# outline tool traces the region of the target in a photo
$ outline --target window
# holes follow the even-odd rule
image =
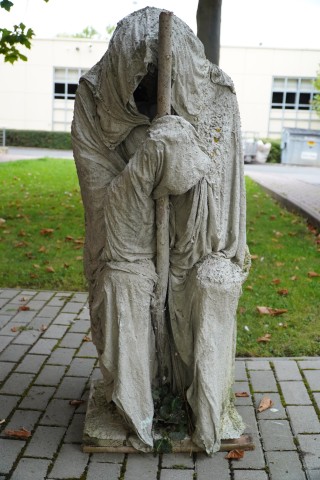
[[[55,68],[54,75],[54,99],[74,99],[75,97],[79,79],[86,71],[78,68]]]
[[[311,110],[311,105],[313,97],[316,93],[313,86],[313,78],[303,78],[277,77],[273,79],[273,83],[271,107],[273,109],[298,110]]]

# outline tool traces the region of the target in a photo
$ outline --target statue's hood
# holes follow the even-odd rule
[[[110,42],[108,50],[102,58],[81,80],[86,82],[92,92],[96,105],[99,126],[106,146],[113,149],[122,142],[134,127],[145,124],[149,124],[149,118],[139,112],[134,101],[133,93],[148,70],[148,63],[157,66],[158,44],[159,16],[162,10],[152,7],[148,7],[131,14],[119,22]],[[173,51],[172,68],[172,105],[175,111],[192,124],[196,126],[199,113],[199,99],[202,83],[208,81],[233,88],[231,79],[206,59],[202,43],[185,23],[173,15],[172,30],[172,47]]]

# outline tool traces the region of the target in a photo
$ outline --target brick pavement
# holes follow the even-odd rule
[[[40,292],[25,290],[0,289],[0,420],[5,420],[0,426],[0,480],[58,480],[62,479],[85,480],[262,480],[320,480],[320,360],[316,358],[294,358],[237,359],[234,391],[247,391],[251,396],[236,399],[237,407],[255,441],[256,449],[252,452],[246,452],[244,458],[238,461],[225,459],[225,453],[217,453],[211,459],[205,455],[169,454],[154,456],[150,454],[84,454],[81,450],[81,440],[86,407],[85,403],[76,408],[69,405],[69,399],[87,399],[91,379],[100,376],[93,344],[84,340],[90,329],[86,294],[65,292]],[[4,430],[27,428],[32,434],[28,439],[13,439],[5,435]],[[274,402],[273,408],[258,414],[257,407],[263,395],[268,395]],[[20,305],[30,306],[30,310],[18,311]]]

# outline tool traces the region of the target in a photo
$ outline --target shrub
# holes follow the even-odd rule
[[[266,139],[262,139],[264,143],[268,142],[271,143],[271,150],[268,157],[267,162],[268,163],[281,163],[281,141],[280,139],[276,139],[264,138]]]
[[[24,130],[19,130],[8,129],[6,132],[6,144],[10,146],[29,147],[59,149],[67,150],[72,149],[71,140],[71,136],[70,132],[58,132],[46,131]]]

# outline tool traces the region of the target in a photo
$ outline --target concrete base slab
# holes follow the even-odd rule
[[[153,452],[153,448],[145,448],[145,446],[130,429],[113,404],[108,403],[105,398],[103,380],[93,380],[91,384],[83,435],[83,443],[82,448],[84,453],[103,453],[107,452],[130,453],[138,453],[141,446],[145,452]],[[247,434],[235,439],[222,440],[220,451],[243,450],[254,450],[255,447],[251,435]],[[203,452],[203,449],[194,444],[188,435],[182,441],[172,440],[172,453],[178,453]],[[160,437],[159,433],[155,432],[154,435],[155,439]]]

